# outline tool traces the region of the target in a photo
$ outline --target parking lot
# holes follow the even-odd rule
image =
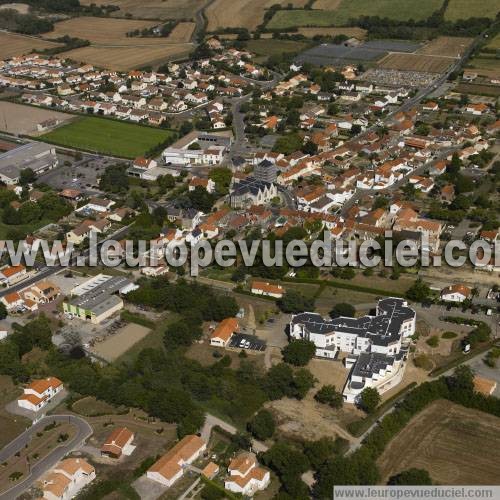
[[[229,347],[233,348],[237,348],[248,349],[257,351],[261,352],[265,351],[266,347],[266,343],[255,336],[244,334],[235,334],[231,339]]]

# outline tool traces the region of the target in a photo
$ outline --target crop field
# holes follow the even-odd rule
[[[498,0],[484,0],[480,1],[462,0],[450,0],[447,8],[445,12],[445,19],[447,20],[454,21],[460,19],[467,19],[473,17],[485,17],[494,18],[500,10],[500,6]]]
[[[42,136],[41,139],[63,146],[71,147],[128,158],[133,158],[143,155],[149,150],[166,140],[174,135],[172,131],[159,129],[94,117],[84,117],[68,125],[61,127]]]
[[[93,64],[95,66],[118,71],[126,71],[141,68],[147,66],[155,67],[167,61],[185,57],[190,53],[193,47],[192,44],[187,43],[185,44],[168,44],[151,46],[123,47],[96,47],[90,46],[72,50],[64,53],[65,57],[81,62]]]
[[[28,106],[7,101],[0,101],[0,130],[8,132],[12,134],[31,135],[38,136],[37,125],[42,122],[51,119],[58,119],[61,123],[74,119],[73,115],[56,111]]]
[[[342,0],[317,0],[313,3],[313,7],[314,9],[327,10],[334,10],[338,8],[341,3]]]
[[[206,0],[112,0],[106,0],[106,5],[117,5],[121,10],[112,13],[111,17],[119,17],[132,16],[133,18],[140,19],[164,20],[169,19],[191,19],[196,11],[198,11],[206,2]],[[94,0],[81,0],[81,4],[85,5],[89,5],[93,3],[99,3]]]
[[[331,4],[330,9],[317,10],[317,4],[313,4],[314,10],[284,10],[276,12],[267,27],[282,29],[297,26],[337,26],[345,24],[352,18],[357,18],[361,16],[378,16],[398,20],[406,20],[410,19],[421,20],[428,17],[441,6],[441,0],[424,0],[417,2],[410,0],[361,0],[343,0],[336,6],[337,2],[324,0],[322,4]]]
[[[264,15],[266,9],[275,4],[286,5],[290,3],[295,7],[303,7],[307,2],[307,0],[241,0],[237,1],[231,0],[216,0],[205,9],[206,16],[208,20],[208,31],[214,31],[219,28],[234,27],[241,27],[253,30],[262,23]]]
[[[299,34],[301,34],[309,38],[311,38],[317,35],[324,36],[329,36],[334,37],[338,35],[345,35],[349,37],[354,37],[360,40],[364,40],[366,36],[366,30],[361,28],[353,27],[352,28],[346,27],[345,28],[339,27],[302,27],[298,29]]]
[[[48,38],[57,38],[66,35],[82,39],[89,40],[92,44],[101,45],[110,45],[114,44],[127,45],[135,45],[144,41],[148,43],[153,42],[161,41],[161,39],[144,39],[133,37],[127,37],[126,33],[136,30],[140,30],[154,26],[158,24],[150,21],[138,20],[115,19],[94,17],[77,17],[56,23],[53,31],[45,35]]]
[[[500,34],[498,34],[493,38],[491,39],[487,45],[487,48],[492,49],[496,49],[496,50],[500,49]]]
[[[388,477],[413,467],[428,470],[435,484],[456,485],[496,485],[500,484],[500,476],[498,472],[498,464],[500,460],[500,435],[498,431],[500,424],[500,418],[475,410],[470,409],[444,401],[436,401],[413,418],[406,427],[391,441],[378,461],[384,485]]]
[[[186,56],[192,49],[192,45],[188,43],[194,30],[194,23],[188,22],[181,22],[174,29],[168,38],[151,38],[127,37],[126,34],[131,31],[155,26],[157,23],[151,21],[85,17],[78,17],[55,24],[55,31],[50,34],[51,37],[58,37],[67,34],[71,36],[89,40],[92,45],[65,52],[65,56],[74,60],[113,70],[124,71],[149,66],[155,66],[169,60]]]
[[[35,49],[41,50],[60,46],[60,44],[22,35],[0,31],[0,59],[6,59],[11,57],[24,55],[30,53]]]
[[[172,43],[184,43],[189,42],[196,26],[194,22],[179,22],[175,27],[170,34],[166,40],[167,42]]]
[[[431,41],[418,51],[419,54],[453,57],[457,58],[461,56],[473,41],[473,38],[463,37],[452,37],[442,36]]]
[[[302,41],[294,41],[271,39],[267,40],[250,40],[247,44],[247,49],[259,56],[264,56],[267,60],[267,57],[284,53],[297,53],[302,51],[309,46],[308,42]]]
[[[391,69],[403,71],[412,71],[428,73],[442,73],[453,63],[453,58],[434,56],[430,56],[418,54],[409,54],[393,53],[388,55],[380,61],[379,60],[378,66],[383,69]]]
[[[469,61],[467,68],[475,69],[479,75],[491,78],[500,78],[500,67],[499,60],[492,57],[475,57]]]

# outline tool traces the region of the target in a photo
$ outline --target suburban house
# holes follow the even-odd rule
[[[225,481],[225,488],[230,491],[241,494],[245,496],[252,497],[257,491],[266,489],[270,482],[270,472],[257,466],[257,460],[253,453],[244,452],[232,459],[228,467],[229,476]]]
[[[18,406],[33,411],[38,411],[47,405],[56,394],[60,393],[63,389],[63,383],[58,379],[54,377],[49,377],[45,379],[33,380],[29,385],[24,388],[24,394],[18,398]]]
[[[227,346],[233,335],[238,328],[238,323],[236,318],[227,318],[222,321],[219,324],[214,330],[210,336],[210,345],[214,346],[225,347]]]
[[[443,289],[440,294],[441,300],[448,302],[453,302],[460,303],[468,299],[472,296],[472,292],[471,288],[461,284],[451,285]]]
[[[135,436],[134,433],[125,427],[120,427],[113,430],[106,440],[101,448],[101,455],[102,455],[117,459],[123,455],[128,456],[132,454],[136,447],[132,445]]]
[[[23,291],[22,294],[24,298],[32,301],[38,304],[45,304],[49,303],[53,301],[59,296],[61,291],[56,285],[51,282],[47,280],[43,280],[36,283],[29,288]]]
[[[251,286],[251,292],[254,294],[273,297],[276,298],[280,298],[284,295],[284,290],[282,286],[273,284],[266,282],[255,280],[253,280]]]
[[[407,346],[403,346],[403,340],[415,334],[416,314],[402,298],[385,298],[378,302],[375,316],[366,315],[359,318],[339,317],[332,319],[325,319],[316,313],[306,312],[291,316],[290,327],[290,335],[292,339],[305,339],[313,342],[316,347],[316,356],[330,359],[334,359],[341,351],[351,354],[346,359],[346,367],[352,370],[343,391],[345,401],[353,403],[365,387],[376,387],[382,394],[399,383],[403,375],[407,353]]]
[[[58,463],[47,475],[41,482],[41,488],[43,492],[43,498],[49,500],[68,500],[75,497],[82,489],[95,479],[96,476],[94,467],[85,460],[81,458],[68,458]]]
[[[10,286],[17,283],[21,281],[27,277],[27,270],[22,264],[14,266],[6,266],[0,270],[0,284],[5,284],[6,286]]]
[[[146,474],[147,478],[162,484],[168,487],[172,486],[179,478],[183,476],[185,466],[194,462],[206,449],[206,444],[204,440],[195,435],[187,435],[182,439],[155,463],[148,470]]]

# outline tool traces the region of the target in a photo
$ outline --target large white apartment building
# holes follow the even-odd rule
[[[387,298],[379,301],[374,316],[366,315],[359,318],[340,317],[333,319],[325,319],[317,313],[305,312],[292,316],[290,323],[290,337],[296,339],[306,339],[315,343],[317,357],[333,359],[341,352],[351,354],[346,359],[346,367],[352,369],[344,389],[344,399],[348,402],[355,402],[357,397],[365,387],[375,387],[382,393],[397,385],[403,376],[407,350],[403,344],[404,339],[414,334],[416,322],[416,314],[402,298]]]

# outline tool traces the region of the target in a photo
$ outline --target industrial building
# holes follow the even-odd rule
[[[18,184],[21,172],[26,169],[31,169],[37,176],[57,166],[58,160],[55,147],[42,143],[30,143],[25,145],[15,148],[0,155],[0,180],[8,185],[13,185]]]
[[[71,292],[73,298],[63,303],[63,309],[65,314],[71,318],[74,317],[89,321],[94,324],[99,324],[123,308],[123,301],[120,295],[124,295],[139,287],[125,277],[119,276],[111,276],[100,274],[82,284],[74,288]]]

